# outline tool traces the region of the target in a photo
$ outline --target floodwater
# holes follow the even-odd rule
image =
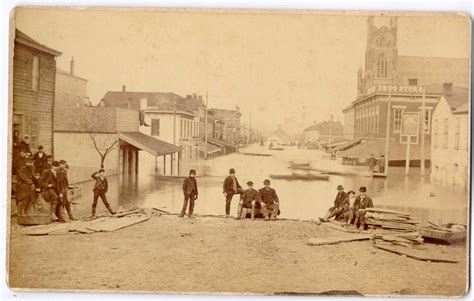
[[[440,223],[454,222],[467,224],[468,200],[468,191],[462,188],[448,187],[430,183],[429,175],[423,178],[419,176],[419,168],[410,168],[410,177],[405,177],[403,167],[390,167],[388,179],[366,177],[367,167],[342,166],[339,161],[328,160],[327,154],[317,150],[298,149],[294,147],[287,147],[282,151],[272,151],[259,146],[254,146],[248,149],[242,149],[241,152],[271,153],[273,156],[248,156],[241,153],[236,153],[207,160],[201,160],[182,164],[181,173],[186,175],[189,168],[197,169],[199,197],[195,205],[195,213],[221,215],[225,213],[225,199],[222,193],[222,183],[230,168],[236,169],[236,175],[243,188],[248,180],[253,181],[257,189],[263,186],[262,182],[272,174],[292,174],[289,161],[302,162],[309,162],[313,168],[361,173],[361,176],[330,176],[328,181],[299,181],[271,180],[272,186],[276,190],[280,200],[281,218],[314,219],[323,215],[333,202],[338,184],[344,185],[346,191],[353,190],[357,192],[360,186],[366,186],[368,195],[373,199],[375,206],[412,212],[421,221]],[[154,207],[174,213],[180,212],[183,200],[182,187],[182,179],[164,179],[155,175],[153,157],[144,152],[140,152],[139,175],[110,176],[108,199],[113,207],[131,208],[135,206]],[[75,209],[79,216],[89,214],[92,200],[92,187],[93,183],[90,181],[80,184],[83,196],[77,202]],[[238,203],[238,196],[234,196],[231,209],[231,215],[236,215]],[[99,199],[98,212],[105,210]]]

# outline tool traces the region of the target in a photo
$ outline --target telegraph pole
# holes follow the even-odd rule
[[[387,101],[387,113],[386,132],[385,151],[384,173],[387,175],[388,174],[389,160],[389,146],[390,136],[390,132],[391,104],[391,90],[389,90],[389,93]]]
[[[205,144],[204,149],[204,159],[207,159],[207,145],[208,137],[207,133],[208,119],[208,92],[206,92],[206,97],[205,112],[204,133],[205,135],[204,140]]]
[[[425,118],[426,114],[425,107],[425,86],[423,86],[423,94],[422,98],[421,115],[422,124],[421,131],[421,147],[420,162],[420,166],[421,168],[420,173],[422,177],[425,176],[425,135],[426,129]]]
[[[176,145],[176,113],[177,115],[176,108],[176,96],[174,96],[173,101],[173,144]]]

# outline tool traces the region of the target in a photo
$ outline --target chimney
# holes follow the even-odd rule
[[[452,88],[453,84],[451,83],[444,83],[443,86],[443,94],[447,96],[453,95],[452,94]]]
[[[122,85],[122,92],[126,92],[126,85]]]
[[[74,66],[75,68],[74,64],[75,65],[74,59],[72,56],[70,63],[70,74],[73,75],[74,75]]]

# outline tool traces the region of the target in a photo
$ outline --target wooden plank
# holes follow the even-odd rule
[[[371,236],[367,235],[363,235],[359,236],[353,236],[346,238],[335,238],[331,239],[319,238],[309,238],[307,244],[311,246],[314,246],[329,245],[342,243],[356,241],[369,240]]]
[[[331,222],[327,223],[322,223],[322,225],[324,225],[335,230],[336,230],[348,233],[361,233],[361,231],[360,230],[350,229],[343,227],[339,225],[335,224]]]
[[[401,255],[404,255],[411,258],[418,260],[425,261],[438,262],[453,263],[457,263],[461,261],[449,259],[444,258],[428,257],[417,255],[413,253],[406,250],[400,250],[393,247],[386,246],[382,246],[379,244],[374,244],[373,246],[379,249],[394,253]]]
[[[374,212],[389,213],[396,214],[404,216],[409,216],[411,215],[409,212],[393,210],[389,209],[379,208],[366,208],[365,210],[368,212]]]

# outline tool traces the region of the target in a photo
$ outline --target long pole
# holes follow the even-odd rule
[[[204,133],[205,135],[204,140],[205,144],[204,149],[204,159],[207,159],[207,145],[208,137],[207,133],[208,121],[208,92],[206,92],[206,97],[205,112]]]
[[[328,146],[331,145],[332,139],[332,115],[331,115],[329,123],[329,141]]]
[[[421,107],[421,119],[422,123],[421,132],[421,145],[420,164],[421,168],[420,173],[422,177],[425,176],[425,131],[426,133],[425,125],[426,127],[425,120],[426,113],[425,110],[425,86],[423,86],[422,106]]]
[[[411,136],[407,136],[407,141],[406,158],[405,175],[408,176],[409,174],[410,156],[410,154]]]
[[[390,126],[391,120],[390,122],[391,116],[391,91],[389,91],[389,93],[387,101],[387,113],[386,132],[385,151],[384,173],[387,175],[388,174],[389,160],[389,151],[390,131]]]
[[[176,108],[176,97],[174,97],[173,100],[173,112],[174,110],[173,119],[173,144],[176,145],[176,113],[177,115]]]

